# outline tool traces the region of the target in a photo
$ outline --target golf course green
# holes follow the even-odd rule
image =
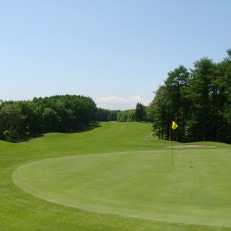
[[[29,141],[15,144],[0,142],[1,168],[1,188],[0,211],[2,215],[1,224],[2,230],[65,230],[207,230],[231,230],[231,150],[230,145],[218,143],[205,142],[190,144],[181,144],[174,142],[171,149],[172,142],[162,141],[152,136],[151,124],[145,123],[111,123],[101,123],[99,127],[87,132],[69,134],[51,133]],[[171,163],[172,154],[175,159]]]

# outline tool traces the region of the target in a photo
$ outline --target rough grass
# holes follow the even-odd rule
[[[230,201],[228,197],[230,190],[230,145],[215,144],[216,148],[188,148],[174,149],[174,166],[171,168],[171,149],[164,148],[172,144],[165,141],[159,141],[151,136],[151,125],[139,123],[102,123],[100,128],[82,133],[68,134],[62,134],[52,133],[25,143],[12,144],[0,142],[1,171],[0,192],[0,223],[1,231],[16,230],[99,230],[223,230],[231,230],[228,221],[231,213],[230,208]],[[81,185],[79,195],[73,195],[73,204],[81,195],[85,206],[89,203],[89,192],[96,192],[88,208],[79,207],[77,202],[76,208],[67,207],[46,201],[25,192],[14,185],[11,178],[12,173],[17,169],[23,169],[23,165],[31,167],[31,161],[35,164],[34,169],[39,179],[50,174],[48,182],[52,190],[43,190],[48,187],[42,187],[42,192],[49,193],[54,192],[57,177],[51,177],[56,171],[38,171],[48,169],[44,167],[55,162],[43,161],[50,158],[55,158],[57,166],[62,173],[59,177],[67,177],[60,187],[55,188],[60,191],[61,199],[61,205],[66,198],[61,196],[67,194],[72,190],[63,191],[65,185],[69,188],[73,187],[73,174]],[[190,224],[184,223],[186,214],[194,215],[195,220],[191,219]],[[160,211],[154,212],[150,202],[158,198],[159,202],[154,205]],[[144,192],[141,186],[146,181],[153,187],[143,187],[151,193]],[[115,201],[115,197],[121,203],[107,206],[108,201]],[[88,167],[90,161],[96,164],[94,168]],[[99,177],[95,174],[104,174],[104,181]],[[174,219],[175,211],[182,216]],[[147,217],[142,217],[138,211],[142,211]],[[107,190],[103,190],[104,183],[108,184]],[[104,206],[102,211],[98,211],[99,205]],[[114,152],[124,152],[125,156],[121,153],[113,155]],[[34,182],[32,175],[27,180]],[[116,212],[110,211],[112,205],[113,205]],[[122,182],[119,189],[123,191],[118,190],[118,182]],[[153,190],[157,183],[159,190]],[[92,202],[97,206],[92,210]],[[135,205],[137,201],[141,202],[140,206]],[[69,167],[75,163],[77,168]],[[169,215],[173,218],[162,219]],[[62,166],[60,160],[66,160]],[[109,214],[101,214],[106,210]],[[67,156],[73,156],[73,161]],[[58,197],[56,189],[54,196]],[[129,179],[126,184],[125,176]],[[26,178],[19,178],[20,182]],[[133,215],[129,218],[128,213]],[[67,157],[62,159],[56,157]],[[81,176],[82,170],[85,174]],[[134,175],[138,179],[133,179]],[[155,156],[151,155],[154,151]]]

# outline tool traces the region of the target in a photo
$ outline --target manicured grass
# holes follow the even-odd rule
[[[151,136],[151,125],[142,123],[102,123],[100,127],[90,131],[82,133],[64,134],[52,133],[25,143],[12,144],[0,142],[1,171],[0,206],[0,224],[1,230],[116,230],[225,230],[231,230],[231,202],[229,198],[231,173],[231,149],[229,145],[213,143],[214,148],[207,147],[197,148],[174,148],[174,165],[171,167],[171,149],[167,148],[172,142],[160,141]],[[13,181],[26,192],[15,186],[11,178],[13,173]]]

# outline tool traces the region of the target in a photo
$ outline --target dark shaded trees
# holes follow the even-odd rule
[[[178,122],[179,127],[177,131],[177,140],[182,142],[189,141],[218,141],[231,143],[231,69],[231,50],[227,50],[228,57],[219,63],[214,63],[211,59],[203,58],[194,63],[194,68],[189,71],[181,65],[173,71],[168,73],[168,77],[164,85],[159,87],[148,111],[148,117],[152,117],[153,126],[155,133],[159,138],[166,139],[171,139],[171,121],[174,120]]]
[[[153,116],[152,117],[153,127],[157,136],[158,136],[162,139],[171,139],[171,123],[168,122],[174,120],[176,121],[180,121],[180,129],[178,129],[178,133],[181,134],[181,139],[184,140],[185,136],[186,118],[189,113],[190,102],[188,99],[189,82],[188,84],[189,76],[189,72],[184,66],[180,66],[173,71],[168,73],[168,77],[163,86],[160,86],[156,93],[156,95],[149,107],[149,117]]]
[[[64,96],[54,96],[42,98],[35,98],[31,101],[20,101],[12,102],[14,101],[2,102],[0,105],[0,139],[11,141],[16,141],[20,139],[44,132],[66,132],[79,131],[88,127],[92,121],[95,121],[96,117],[96,104],[91,98],[82,96],[70,95],[66,95]]]
[[[139,121],[138,122],[142,121],[146,121],[147,119],[146,107],[142,104],[138,102],[136,105],[135,116],[135,121]]]
[[[206,140],[213,140],[212,135],[215,128],[213,121],[215,118],[213,104],[213,98],[214,100],[213,94],[215,93],[214,84],[216,78],[215,73],[216,66],[209,58],[204,58],[194,63],[194,69],[191,73],[192,77],[190,81],[190,98],[192,102],[191,109],[190,117],[186,119],[191,123],[190,133],[188,130],[188,136],[195,137],[199,140],[205,141]]]
[[[1,139],[3,139],[7,141],[15,141],[21,137],[23,132],[23,124],[24,118],[22,114],[21,109],[19,105],[12,102],[6,102],[8,103],[3,103],[1,104],[0,117],[0,123],[1,131],[0,135]]]
[[[112,121],[117,121],[117,117],[119,112],[121,111],[117,110],[113,110],[98,108],[96,114],[96,120],[99,121],[105,121],[103,122]]]

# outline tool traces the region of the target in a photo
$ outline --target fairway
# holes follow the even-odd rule
[[[0,142],[0,231],[7,231],[89,231],[221,231],[231,231],[231,201],[230,197],[231,187],[231,152],[230,145],[212,142],[189,143],[186,147],[182,143],[174,142],[174,159],[173,166],[171,166],[171,142],[158,139],[152,135],[152,125],[148,123],[127,122],[123,123],[111,122],[103,122],[96,128],[88,131],[76,133],[48,133],[24,142],[16,143]]]
[[[175,156],[174,166],[171,166],[170,159],[170,150],[165,148],[154,150],[114,152],[108,153],[82,155],[43,159],[26,164],[21,166],[15,170],[12,177],[14,183],[20,188],[26,192],[50,202],[56,203],[61,205],[104,214],[111,214],[128,217],[189,224],[219,226],[222,227],[231,227],[231,199],[230,195],[231,189],[230,181],[231,171],[230,165],[231,161],[231,156],[226,153],[220,153],[218,148],[182,148],[174,150]]]

